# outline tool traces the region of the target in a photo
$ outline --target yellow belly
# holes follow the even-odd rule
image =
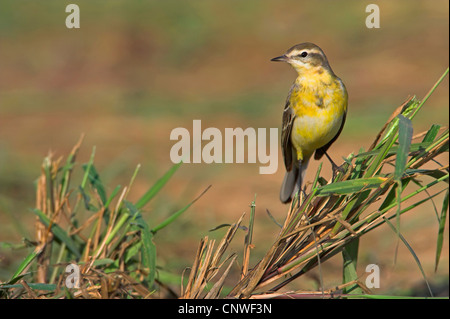
[[[322,147],[331,141],[337,134],[341,126],[347,106],[347,95],[345,89],[338,79],[329,85],[323,87],[315,86],[312,90],[304,87],[301,89],[295,90],[291,93],[290,104],[296,115],[291,134],[291,141],[297,152],[297,159],[307,159],[313,154],[315,150]]]
[[[343,120],[343,114],[332,114],[329,112],[321,112],[315,116],[301,116],[296,118],[293,124],[293,130],[291,134],[291,140],[293,145],[297,152],[297,159],[309,158],[313,154],[315,150],[322,147],[331,141],[338,132]]]

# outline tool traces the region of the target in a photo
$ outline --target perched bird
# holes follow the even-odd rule
[[[292,47],[283,55],[272,59],[271,61],[280,61],[289,63],[299,74],[290,90],[286,101],[282,119],[281,145],[286,172],[281,189],[280,196],[281,203],[289,203],[301,189],[306,170],[311,157],[315,151],[314,159],[319,159],[325,154],[332,164],[333,170],[333,176],[338,167],[331,159],[326,152],[339,136],[343,128],[346,119],[348,95],[343,82],[333,72],[324,53],[320,47],[312,43],[301,43]]]

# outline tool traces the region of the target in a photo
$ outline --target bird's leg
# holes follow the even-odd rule
[[[297,199],[296,208],[299,209],[300,205],[301,194],[301,190],[300,188],[297,192]]]
[[[339,166],[336,164],[334,162],[331,158],[327,153],[328,152],[324,152],[325,156],[327,157],[330,162],[332,166],[332,175],[333,173],[332,180],[336,179],[335,178],[337,173],[336,172],[338,171],[342,173],[346,172],[345,171],[342,166]]]
[[[305,199],[307,195],[306,192],[306,182],[301,189],[302,195],[303,193],[303,195]]]
[[[300,206],[301,199],[307,198],[306,197],[306,185],[300,187],[296,194],[297,196],[297,210]]]

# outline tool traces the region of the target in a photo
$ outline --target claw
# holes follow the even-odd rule
[[[332,165],[332,175],[333,175],[332,177],[333,181],[336,177],[338,172],[342,174],[345,172],[344,167],[343,169],[343,165],[339,166],[335,165]]]
[[[324,153],[330,162],[332,167],[332,180],[334,180],[337,174],[337,170],[338,171],[343,174],[345,171],[343,167],[343,165],[339,166],[336,164],[334,162],[329,155],[326,152]]]

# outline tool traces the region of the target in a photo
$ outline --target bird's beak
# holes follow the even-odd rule
[[[285,55],[281,55],[283,56],[274,57],[276,58],[271,59],[271,61],[277,61],[286,62],[290,59]]]

